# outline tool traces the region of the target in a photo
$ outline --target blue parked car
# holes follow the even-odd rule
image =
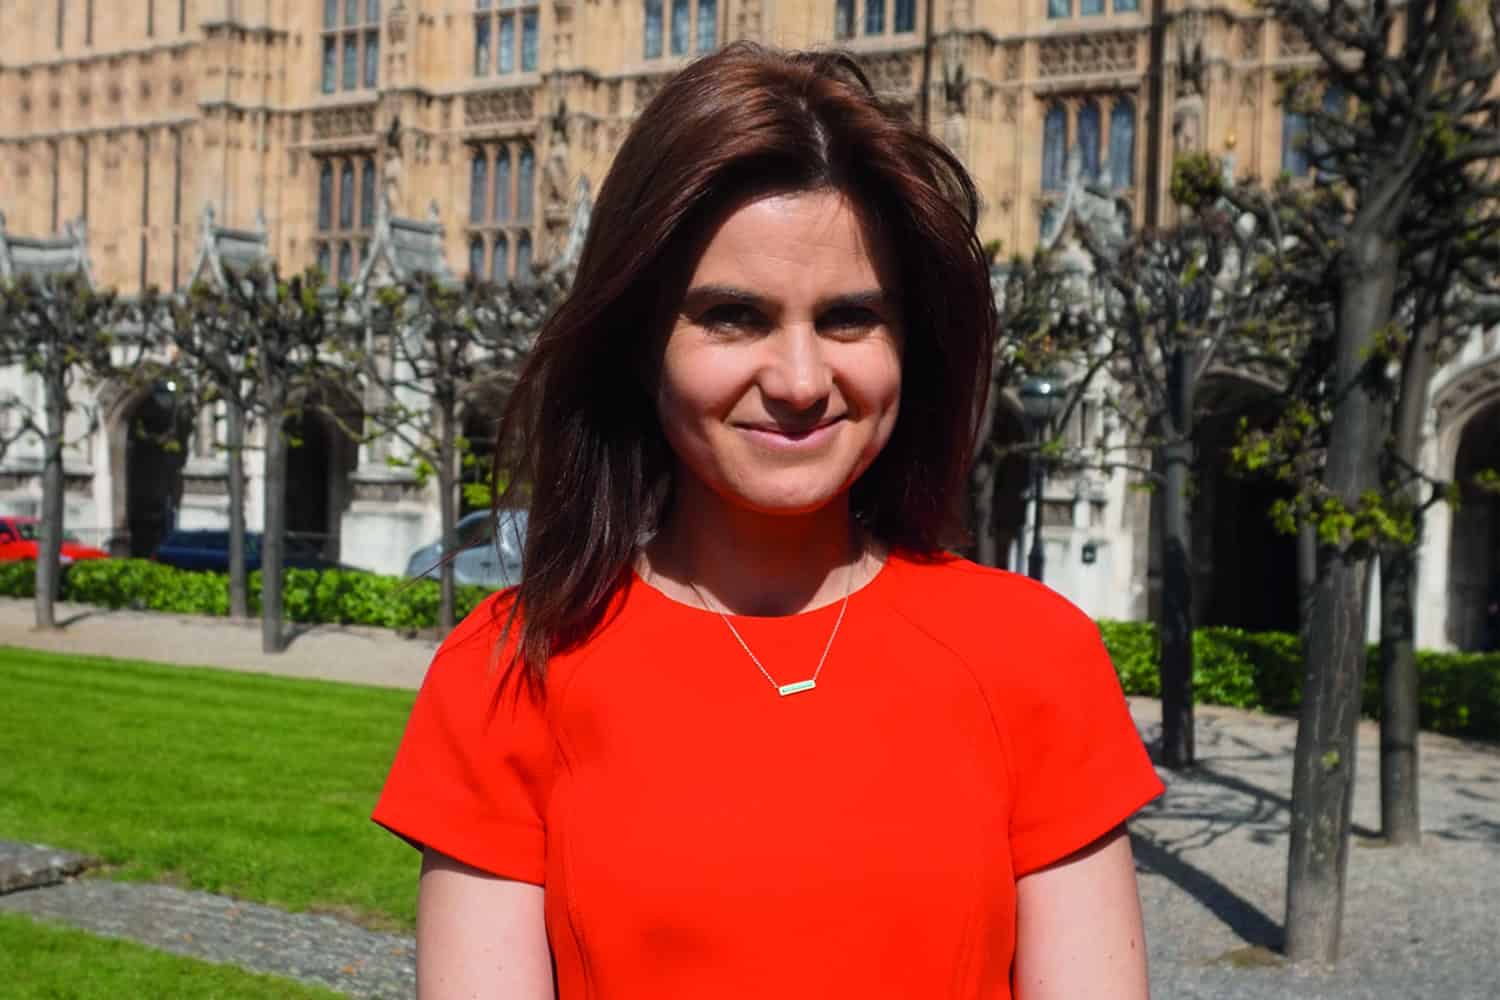
[[[179,529],[170,531],[150,556],[153,561],[185,570],[228,572],[228,530],[187,530]],[[286,568],[335,569],[346,568],[327,558],[303,541],[288,537],[284,550],[284,564]],[[261,532],[246,532],[245,549],[247,573],[261,568]]]

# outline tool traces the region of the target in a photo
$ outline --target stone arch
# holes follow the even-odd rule
[[[1460,502],[1450,513],[1445,594],[1446,615],[1445,638],[1458,649],[1471,651],[1500,649],[1500,494],[1480,488],[1477,477],[1482,470],[1500,470],[1500,392],[1491,394],[1482,404],[1470,408],[1466,419],[1455,430],[1452,443],[1452,479],[1459,492]]]
[[[364,411],[358,400],[348,392],[332,386],[321,386],[307,397],[297,411],[283,421],[282,432],[288,436],[286,498],[286,528],[288,541],[313,549],[332,561],[352,561],[341,550],[341,522],[353,498],[352,477],[358,463],[358,442],[347,430],[362,427]]]
[[[1024,564],[1024,532],[1029,475],[1027,456],[1018,451],[1006,450],[1007,446],[1023,444],[1026,439],[1025,421],[1019,400],[1013,392],[1006,391],[995,398],[989,439],[999,446],[999,453],[987,462],[982,457],[979,466],[982,473],[972,481],[969,502],[969,527],[974,539],[969,554],[981,564],[1017,568]],[[982,525],[988,525],[989,531],[981,530]]]
[[[1195,427],[1192,514],[1194,585],[1194,621],[1199,627],[1216,626],[1296,632],[1300,622],[1296,537],[1279,532],[1268,518],[1272,502],[1290,496],[1290,489],[1268,477],[1247,476],[1234,469],[1230,450],[1236,441],[1240,420],[1264,426],[1274,420],[1279,405],[1270,385],[1238,373],[1211,371],[1201,381],[1196,400],[1199,416]]]
[[[113,556],[147,557],[175,523],[183,492],[182,470],[188,456],[193,427],[193,409],[170,379],[165,378],[146,385],[110,383],[100,394],[109,467],[109,534],[105,545]]]

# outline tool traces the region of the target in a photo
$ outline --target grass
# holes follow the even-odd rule
[[[127,997],[189,997],[223,1000],[335,1000],[342,994],[277,977],[246,972],[237,968],[164,953],[130,942],[107,938],[10,914],[0,914],[0,977],[5,996],[11,1000],[109,1000]]]
[[[286,908],[338,913],[377,928],[404,929],[414,926],[417,854],[368,820],[412,703],[413,692],[0,647],[0,838],[43,843],[100,857],[112,878],[168,882]]]

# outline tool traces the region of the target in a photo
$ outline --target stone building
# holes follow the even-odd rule
[[[839,45],[856,52],[881,92],[907,108],[965,160],[984,193],[981,239],[1022,253],[1059,227],[1070,172],[1111,193],[1126,226],[1171,222],[1166,186],[1174,152],[1204,149],[1259,177],[1308,169],[1296,141],[1305,124],[1278,104],[1280,78],[1315,61],[1306,44],[1242,0],[760,0],[136,0],[0,0],[0,268],[56,241],[74,241],[97,283],[121,289],[181,288],[218,253],[254,248],[288,270],[319,262],[332,275],[356,282],[381,252],[382,205],[388,205],[386,243],[399,235],[455,272],[514,278],[555,258],[572,222],[579,182],[597,185],[631,121],[667,75],[698,54],[739,38],[792,47]],[[1052,483],[1041,509],[1051,581],[1098,616],[1141,617],[1150,604],[1148,505],[1119,481]],[[298,504],[301,528],[346,562],[399,571],[399,554],[436,534],[432,498],[344,445],[327,426],[312,429]],[[1199,446],[1203,475],[1202,620],[1258,626],[1289,624],[1282,591],[1288,544],[1260,529],[1266,495],[1222,473],[1222,439]],[[72,529],[138,552],[152,533],[143,510],[162,479],[124,431],[151,399],[107,397],[102,429],[70,450]],[[1477,498],[1454,514],[1439,509],[1423,561],[1423,643],[1473,645],[1500,557],[1500,513]],[[1433,471],[1446,474],[1492,462],[1500,416],[1500,344],[1482,335],[1437,378],[1429,451]],[[211,523],[223,492],[209,420],[160,509],[179,522]],[[17,449],[0,470],[0,508],[26,510],[36,494],[30,455]],[[1226,377],[1216,390],[1254,406],[1266,387]],[[1013,482],[999,504],[1018,539],[1026,505]],[[0,391],[24,392],[15,373],[0,373]]]

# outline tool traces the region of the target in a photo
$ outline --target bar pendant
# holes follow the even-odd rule
[[[812,689],[816,687],[816,679],[809,679],[801,681],[782,685],[778,687],[779,694],[783,697]]]

